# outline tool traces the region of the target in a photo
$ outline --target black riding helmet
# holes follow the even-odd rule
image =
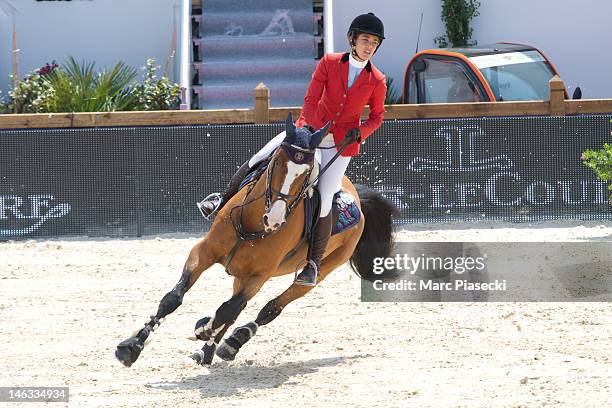
[[[381,20],[371,12],[360,15],[355,18],[352,22],[347,33],[352,42],[354,37],[361,33],[375,35],[380,39],[380,43],[376,50],[377,51],[380,46],[385,38],[384,33],[384,26]]]

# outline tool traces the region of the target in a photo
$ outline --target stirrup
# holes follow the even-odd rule
[[[219,209],[223,201],[223,196],[219,193],[212,193],[205,198],[201,201],[196,203],[196,205],[202,215],[205,219],[210,220],[216,213]],[[209,201],[214,202],[214,208],[207,216],[203,208],[203,203]],[[205,210],[208,211],[208,209]]]
[[[314,283],[310,282],[303,281],[298,279],[299,274],[298,273],[299,268],[295,270],[295,274],[294,283],[299,285],[306,286],[313,286],[313,287],[317,285],[317,282],[319,271],[316,264],[313,260],[307,260],[306,265],[304,269],[309,265],[311,266],[315,273]],[[303,273],[303,268],[302,271]]]

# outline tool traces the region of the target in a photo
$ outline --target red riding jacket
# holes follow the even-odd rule
[[[385,76],[368,61],[349,90],[348,85],[349,53],[343,54],[326,54],[319,62],[313,74],[300,115],[296,123],[296,127],[302,127],[308,124],[317,129],[322,128],[327,122],[331,122],[329,132],[333,133],[335,144],[339,144],[349,129],[354,128],[360,128],[362,142],[376,130],[382,123],[384,111],[384,103],[386,95],[386,83]],[[342,156],[356,156],[359,152],[359,143],[352,143],[343,151]],[[366,104],[370,104],[370,114],[366,121],[360,124],[360,116]]]

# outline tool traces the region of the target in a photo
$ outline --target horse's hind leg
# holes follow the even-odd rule
[[[201,319],[196,323],[195,332],[197,338],[206,342],[202,349],[191,356],[196,362],[203,365],[207,365],[211,364],[217,347],[228,329],[235,321],[248,302],[259,290],[265,281],[265,279],[257,276],[249,279],[244,283],[240,280],[236,278],[234,281],[234,293],[232,297],[218,308],[213,318],[207,317]]]
[[[279,296],[267,303],[264,308],[260,311],[255,321],[250,322],[245,325],[236,328],[229,337],[224,340],[218,348],[216,352],[217,356],[225,360],[233,360],[241,347],[255,335],[259,326],[266,325],[279,316],[282,311],[288,304],[297,299],[302,297],[315,287],[309,286],[298,285],[294,283]],[[322,260],[320,273],[316,283],[319,283],[334,270],[345,263],[352,253],[354,248],[349,248],[345,246],[339,248]]]
[[[125,340],[118,345],[115,354],[116,358],[125,366],[130,367],[138,358],[144,347],[145,343],[151,332],[155,331],[165,317],[175,311],[182,303],[185,293],[191,288],[203,271],[207,269],[214,264],[214,257],[207,249],[206,240],[202,240],[193,247],[183,269],[180,279],[173,289],[165,295],[160,302],[156,314],[133,336]]]

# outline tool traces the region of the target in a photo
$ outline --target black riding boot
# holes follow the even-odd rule
[[[201,201],[196,204],[202,214],[206,219],[210,219],[210,217],[218,212],[239,190],[240,185],[251,169],[247,161],[242,165],[232,177],[225,191],[222,194],[216,193],[211,194]]]
[[[332,228],[332,211],[325,217],[319,219],[316,224],[312,233],[312,237],[308,253],[308,264],[296,278],[294,283],[307,286],[316,286],[317,282],[317,278],[320,270],[320,264],[330,237]]]

